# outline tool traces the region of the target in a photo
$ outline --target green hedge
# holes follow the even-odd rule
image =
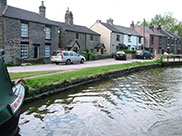
[[[136,50],[121,50],[123,51],[127,54],[135,54]]]

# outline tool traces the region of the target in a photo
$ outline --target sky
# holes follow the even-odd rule
[[[182,1],[180,0],[44,0],[44,4],[46,8],[46,18],[50,19],[55,21],[64,22],[64,16],[67,9],[69,6],[70,11],[72,11],[74,19],[74,24],[79,25],[90,27],[97,21],[95,20],[100,20],[105,23],[107,19],[111,18],[114,20],[114,24],[129,27],[132,21],[137,22],[137,21],[141,21],[145,18],[146,21],[150,21],[156,14],[162,14],[170,12],[173,13],[173,17],[177,19],[178,21],[182,21]],[[39,7],[41,4],[41,0],[7,0],[8,5],[35,12],[39,13]]]

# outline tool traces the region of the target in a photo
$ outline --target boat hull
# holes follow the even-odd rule
[[[0,125],[0,136],[16,136],[18,133],[18,129],[19,131],[18,125],[20,114],[20,109],[16,114],[16,115],[11,117],[9,120],[4,123]]]

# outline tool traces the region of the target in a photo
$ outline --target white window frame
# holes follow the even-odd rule
[[[50,27],[46,27],[45,30],[45,38],[46,40],[50,40],[51,38],[51,28]]]
[[[29,28],[28,24],[24,23],[21,23],[21,37],[26,38],[28,38],[29,34],[28,31],[29,33]]]
[[[45,45],[45,57],[48,58],[50,57],[50,50],[51,52],[50,47],[49,45]]]
[[[28,43],[22,43],[21,46],[21,58],[26,59],[24,58],[28,58]]]

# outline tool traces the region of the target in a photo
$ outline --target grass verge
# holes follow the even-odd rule
[[[87,77],[91,75],[97,75],[107,73],[114,70],[117,70],[131,67],[140,66],[153,64],[157,64],[156,60],[151,62],[136,62],[124,64],[113,65],[97,67],[87,68],[81,69],[76,71],[60,73],[59,74],[49,75],[28,79],[25,80],[27,85],[30,89],[35,89],[37,90],[45,86],[53,84],[60,82],[70,81],[74,79],[86,78]]]
[[[51,71],[43,71],[29,72],[23,72],[13,73],[9,73],[12,80],[13,79],[24,78],[28,77],[41,75],[53,73],[61,71],[59,70],[53,70]]]

